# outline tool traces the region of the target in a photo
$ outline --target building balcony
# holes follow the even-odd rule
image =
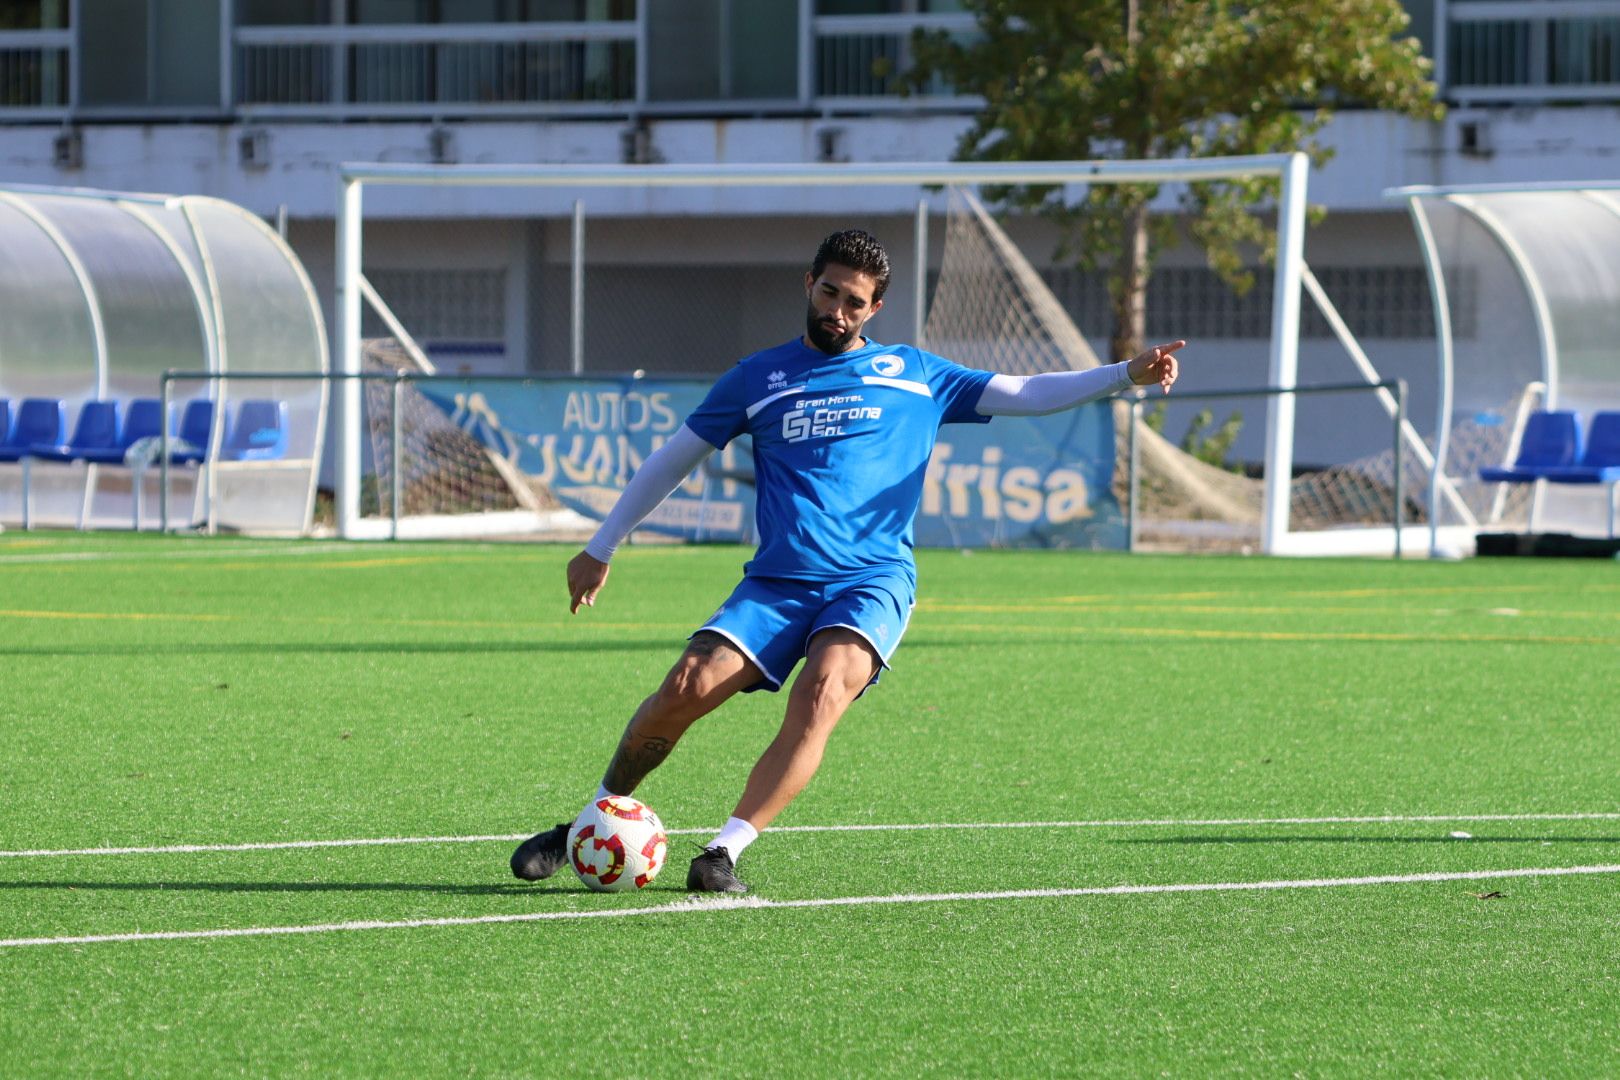
[[[941,82],[904,93],[917,31],[940,31],[965,39],[977,33],[974,18],[951,0],[720,0],[674,7],[647,0],[590,0],[565,9],[582,18],[493,22],[348,22],[356,7],[331,0],[269,6],[236,0],[193,20],[164,20],[161,7],[87,4],[62,5],[56,26],[0,31],[0,118],[11,122],[118,121],[414,120],[676,116],[813,116],[972,111],[977,101]],[[1428,34],[1443,99],[1459,105],[1513,105],[1620,100],[1620,0],[1424,0],[1435,14]]]

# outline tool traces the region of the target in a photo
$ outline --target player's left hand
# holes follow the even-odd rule
[[[1157,346],[1143,352],[1129,362],[1127,370],[1133,384],[1146,386],[1158,383],[1167,394],[1178,377],[1178,362],[1173,352],[1187,345],[1185,339]]]

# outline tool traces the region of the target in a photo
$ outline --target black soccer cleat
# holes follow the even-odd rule
[[[515,876],[526,881],[536,881],[550,877],[567,863],[567,838],[573,823],[560,823],[555,827],[531,837],[516,848],[510,860],[511,869]]]
[[[747,893],[748,887],[736,877],[734,862],[724,847],[707,848],[691,861],[687,878],[688,891],[727,893]]]

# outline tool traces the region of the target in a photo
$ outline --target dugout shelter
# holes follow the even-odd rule
[[[0,520],[31,525],[155,526],[166,512],[171,524],[303,533],[310,527],[327,403],[328,344],[319,300],[300,262],[278,233],[245,209],[216,198],[14,186],[0,188],[0,393],[9,421],[0,467]]]
[[[1600,485],[1539,482],[1521,485],[1484,482],[1479,471],[1513,464],[1530,420],[1537,413],[1572,410],[1582,426],[1620,408],[1620,181],[1512,185],[1408,187],[1387,192],[1408,205],[1427,263],[1436,318],[1438,405],[1432,440],[1437,466],[1430,474],[1428,519],[1435,534],[1520,529],[1602,534],[1610,493]]]

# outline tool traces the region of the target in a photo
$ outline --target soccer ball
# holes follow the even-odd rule
[[[596,891],[630,891],[650,884],[665,863],[668,841],[660,819],[648,806],[629,796],[610,795],[588,805],[575,821],[568,835],[567,850],[570,862],[583,884]]]

